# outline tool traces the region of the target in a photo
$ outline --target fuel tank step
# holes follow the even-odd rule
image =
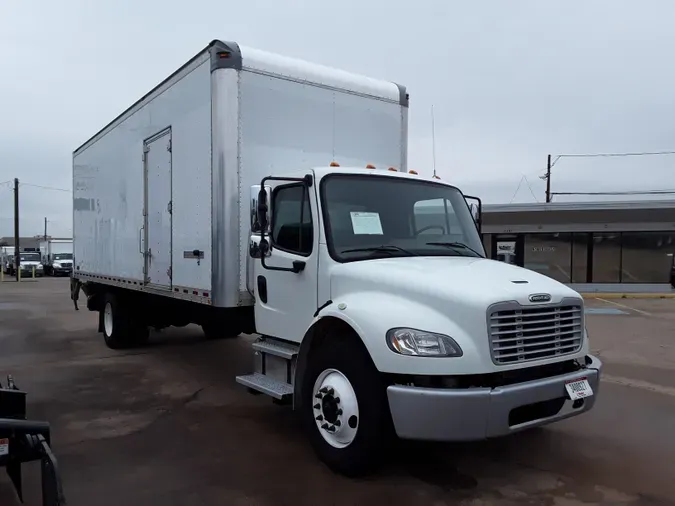
[[[256,351],[263,353],[280,357],[289,360],[293,359],[298,354],[299,350],[298,346],[279,341],[266,339],[253,342],[251,347]]]
[[[252,374],[237,376],[236,379],[237,383],[270,396],[276,399],[284,401],[290,400],[293,395],[293,386],[287,383],[278,381],[259,373],[254,373]]]

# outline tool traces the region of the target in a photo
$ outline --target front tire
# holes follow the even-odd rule
[[[386,397],[386,386],[364,347],[360,344],[342,336],[329,336],[311,353],[303,381],[301,415],[311,443],[319,459],[335,472],[351,477],[359,477],[372,473],[381,465],[386,444],[391,436],[391,419]]]

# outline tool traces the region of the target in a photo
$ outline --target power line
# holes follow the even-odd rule
[[[526,175],[523,176],[527,185],[529,189],[531,194],[537,203],[539,203],[539,201],[535,194],[529,181]]]
[[[614,153],[600,153],[578,154],[563,154],[557,155],[557,158],[561,158],[564,157],[568,158],[575,157],[579,158],[584,157],[588,158],[597,157],[617,157],[640,156],[650,156],[667,155],[671,155],[675,154],[675,151],[659,151],[657,152],[636,152]]]
[[[675,190],[647,190],[645,191],[617,191],[595,192],[551,192],[552,195],[620,195],[666,195],[675,194]]]
[[[598,153],[562,154],[556,155],[552,162],[551,167],[557,163],[562,158],[588,158],[611,157],[624,157],[647,156],[652,156],[675,155],[675,151],[656,151],[654,152],[635,152],[613,153]]]
[[[525,176],[523,175],[520,180],[516,189],[510,201],[510,203],[513,203],[521,186],[523,181],[525,178]]]
[[[59,191],[65,192],[72,193],[72,190],[54,187],[39,185],[27,183],[21,183],[21,186],[28,186],[43,189]]]
[[[590,158],[613,157],[657,156],[670,155],[675,155],[675,151],[670,150],[666,151],[638,152],[608,153],[572,153],[555,155],[554,159],[549,153],[547,161],[547,168],[545,174],[539,177],[547,182],[546,194],[546,202],[551,201],[553,195],[639,195],[662,194],[669,194],[669,191],[629,192],[552,192],[550,191],[551,177],[551,169],[561,158]]]

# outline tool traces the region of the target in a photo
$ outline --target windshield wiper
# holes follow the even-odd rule
[[[418,256],[417,254],[400,247],[393,245],[379,245],[381,246],[365,247],[357,248],[342,250],[341,253],[360,252],[371,252],[375,253],[380,252],[389,253],[400,252],[404,253],[409,256]]]
[[[459,242],[428,242],[425,244],[429,245],[442,246],[459,249],[464,249],[472,252],[478,257],[483,258],[483,255],[482,255],[474,249],[467,245],[463,243]]]

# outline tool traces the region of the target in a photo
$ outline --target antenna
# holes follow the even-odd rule
[[[435,140],[435,128],[434,111],[434,107],[432,103],[431,108],[431,119],[432,141],[432,153],[433,169],[433,173],[434,179],[436,176],[436,163]]]

